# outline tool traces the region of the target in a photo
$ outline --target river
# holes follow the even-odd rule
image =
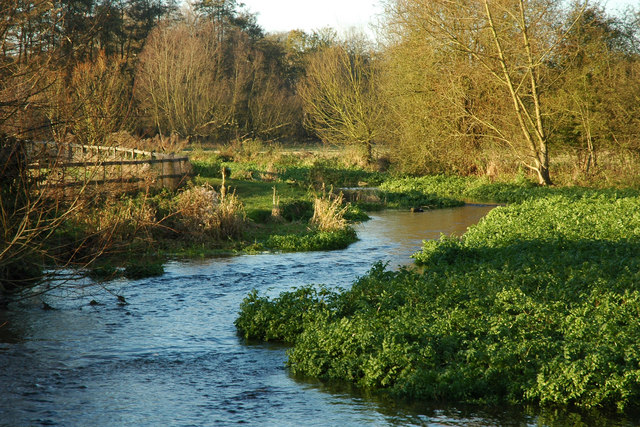
[[[327,252],[252,255],[166,263],[164,276],[134,281],[122,280],[109,283],[106,289],[96,286],[66,286],[42,297],[54,310],[43,310],[41,298],[14,303],[0,314],[0,361],[0,425],[61,425],[65,426],[108,425],[154,426],[167,425],[227,425],[245,423],[252,425],[457,425],[536,424],[536,417],[519,412],[400,403],[362,396],[349,388],[293,379],[285,370],[286,348],[272,344],[247,345],[237,335],[233,324],[241,301],[252,288],[273,296],[293,287],[312,283],[346,287],[378,261],[388,262],[391,269],[411,262],[409,256],[419,249],[423,239],[437,239],[441,233],[461,235],[469,225],[478,222],[492,207],[468,205],[458,208],[416,213],[389,211],[372,214],[372,220],[356,226],[360,240],[344,250]],[[129,304],[120,305],[114,295],[123,295]],[[89,305],[93,299],[101,305]]]

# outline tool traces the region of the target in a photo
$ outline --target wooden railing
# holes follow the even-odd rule
[[[148,188],[164,188],[175,189],[185,182],[192,173],[189,157],[118,147],[88,146],[76,144],[61,145],[48,142],[28,142],[22,143],[30,145],[25,148],[29,161],[29,168],[33,177],[40,185],[64,193],[76,193],[78,189],[102,192],[117,193]]]

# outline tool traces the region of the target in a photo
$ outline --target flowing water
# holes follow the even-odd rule
[[[138,425],[227,425],[241,423],[269,425],[463,425],[528,424],[536,421],[530,416],[483,410],[406,404],[369,398],[347,388],[294,379],[285,371],[286,348],[271,344],[246,344],[237,335],[233,323],[241,301],[252,288],[273,296],[292,287],[314,283],[345,287],[377,261],[389,262],[390,269],[410,262],[409,255],[419,249],[423,239],[437,239],[441,233],[460,235],[489,211],[491,206],[470,206],[419,213],[389,211],[373,214],[373,219],[356,227],[361,240],[342,251],[284,254],[267,254],[167,263],[164,276],[134,281],[109,282],[108,291],[98,287],[65,287],[43,297],[54,310],[43,310],[41,299],[14,303],[0,314],[0,358],[0,425]],[[124,295],[128,303],[120,306],[114,294]],[[93,299],[101,305],[89,305]]]

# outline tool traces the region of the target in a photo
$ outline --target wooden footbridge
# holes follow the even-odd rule
[[[29,163],[28,168],[32,177],[43,187],[66,195],[77,194],[79,190],[94,194],[98,192],[105,193],[120,193],[142,189],[157,188],[176,189],[191,176],[192,170],[188,157],[127,148],[73,144],[59,144],[52,142],[21,141]]]

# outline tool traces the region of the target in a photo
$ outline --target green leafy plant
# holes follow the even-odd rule
[[[429,243],[415,257],[422,270],[389,271],[380,263],[346,290],[334,293],[318,311],[313,297],[298,299],[297,313],[315,313],[287,324],[283,302],[295,297],[287,291],[274,300],[260,300],[260,324],[275,322],[288,334],[270,333],[269,339],[278,339],[295,344],[289,351],[288,365],[293,374],[353,382],[360,387],[410,398],[491,404],[503,402],[616,409],[620,411],[636,407],[640,395],[640,204],[640,196],[576,189],[552,192],[505,207],[497,208],[460,238],[445,237]],[[243,306],[240,315],[248,325],[254,315]],[[251,338],[263,338],[267,328],[255,328]]]

